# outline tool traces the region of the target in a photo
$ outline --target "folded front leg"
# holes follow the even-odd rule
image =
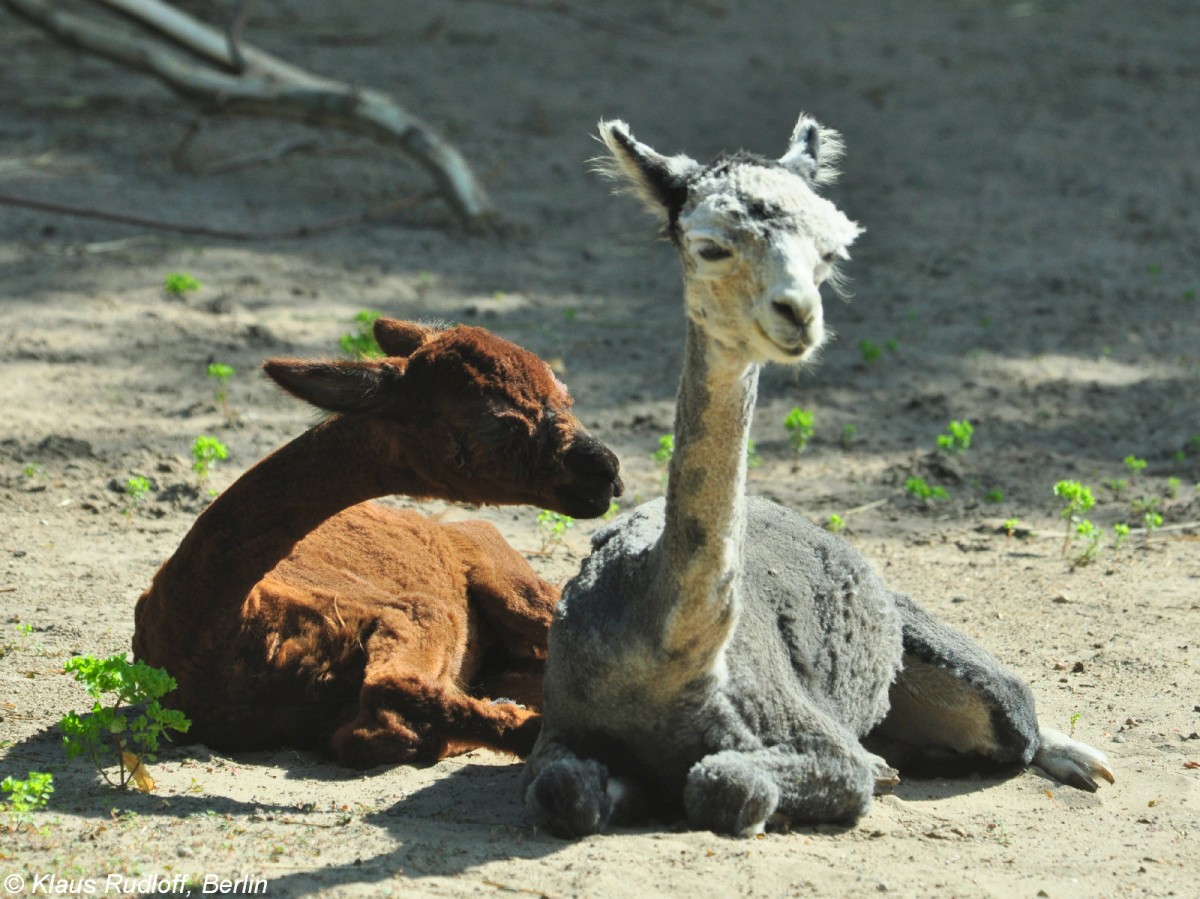
[[[608,768],[599,761],[578,756],[562,743],[543,733],[527,762],[523,779],[523,792],[527,811],[536,826],[562,838],[577,838],[601,832],[611,823],[627,823],[642,817],[647,807],[643,789],[631,779],[611,774]]]

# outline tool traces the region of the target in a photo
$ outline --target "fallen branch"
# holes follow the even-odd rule
[[[469,228],[486,227],[495,210],[461,154],[421,120],[411,115],[381,91],[360,89],[304,71],[242,42],[232,52],[230,37],[157,0],[97,0],[104,5],[162,36],[171,46],[57,8],[53,0],[0,0],[5,6],[67,44],[156,77],[182,97],[206,109],[220,113],[274,117],[318,125],[330,125],[366,135],[379,142],[396,146],[423,166],[438,185],[441,194]]]

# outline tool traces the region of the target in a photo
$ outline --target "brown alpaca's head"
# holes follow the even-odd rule
[[[360,423],[381,450],[379,477],[386,485],[391,464],[405,485],[389,492],[410,492],[413,481],[424,485],[420,495],[474,503],[534,505],[582,519],[603,515],[623,489],[615,454],[588,433],[571,411],[572,398],[541,358],[483,329],[465,326],[443,329],[389,319],[377,320],[374,334],[389,358],[362,362],[270,360],[263,366],[267,374],[290,393],[319,407]]]

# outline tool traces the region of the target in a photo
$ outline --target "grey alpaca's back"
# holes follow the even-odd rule
[[[598,533],[580,574],[566,587],[551,632],[545,687],[545,715],[556,739],[630,777],[654,793],[677,793],[692,766],[706,756],[729,749],[754,750],[784,743],[802,751],[811,740],[856,743],[887,713],[888,689],[901,663],[901,630],[891,596],[873,570],[850,545],[789,510],[761,498],[750,498],[746,505],[748,534],[737,592],[741,615],[722,662],[724,667],[678,688],[668,682],[672,661],[658,646],[663,622],[654,620],[654,610],[664,607],[646,597],[675,587],[659,570],[655,548],[664,526],[664,501],[650,501]]]

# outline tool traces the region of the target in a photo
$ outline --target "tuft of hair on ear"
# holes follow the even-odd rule
[[[371,413],[383,410],[389,401],[385,388],[402,375],[402,370],[389,363],[376,361],[318,361],[280,358],[267,360],[263,366],[264,372],[278,385],[292,395],[328,412],[355,413]]]
[[[379,318],[374,322],[373,330],[376,341],[388,357],[408,357],[441,330],[437,327],[419,323],[387,318]]]
[[[624,192],[630,193],[664,224],[674,221],[686,200],[687,192],[686,180],[688,175],[701,167],[696,161],[685,155],[665,156],[634,138],[628,125],[621,119],[599,121],[598,138],[608,149],[609,155],[591,159],[593,171],[620,183]]]
[[[844,154],[844,143],[839,132],[823,126],[808,115],[801,113],[791,136],[788,149],[779,160],[780,164],[805,178],[814,186],[828,184],[836,181],[840,173],[838,165]]]

